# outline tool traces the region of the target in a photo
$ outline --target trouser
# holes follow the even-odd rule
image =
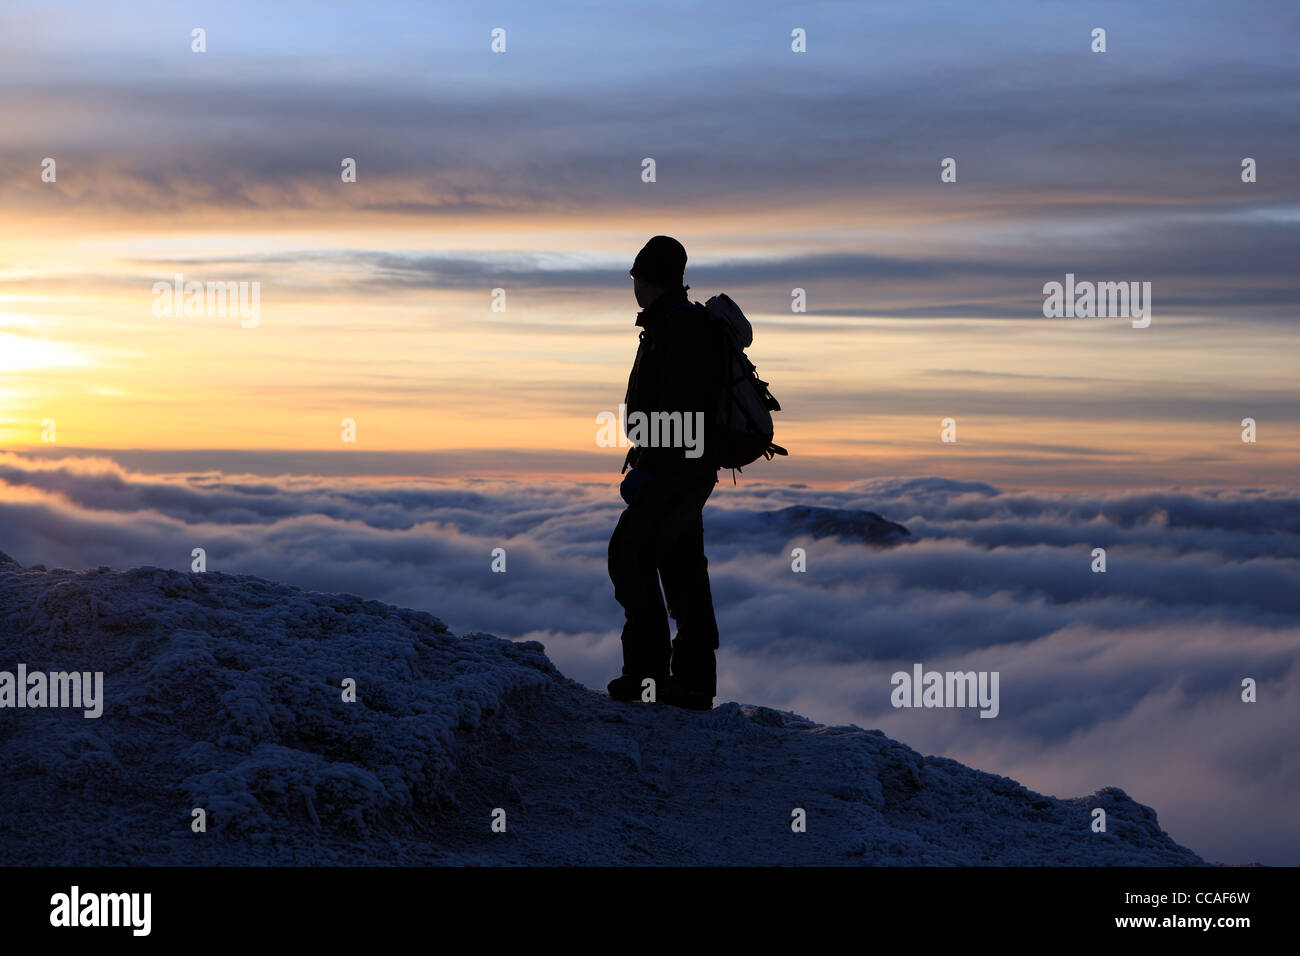
[[[626,614],[622,633],[623,675],[659,678],[669,674],[684,688],[716,695],[716,650],[719,643],[703,541],[702,509],[717,482],[715,472],[701,476],[658,475],[645,486],[623,512],[608,545],[608,566],[616,597]],[[669,614],[677,625],[677,637],[670,642]]]

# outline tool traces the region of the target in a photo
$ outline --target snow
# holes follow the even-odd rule
[[[0,709],[0,860],[26,864],[878,864],[1184,865],[1204,862],[1161,832],[1155,813],[1112,787],[1072,801],[1055,799],[940,757],[926,757],[872,729],[821,726],[791,713],[726,701],[707,714],[645,704],[619,704],[560,675],[537,642],[514,643],[479,633],[455,636],[433,615],[343,594],[312,592],[250,576],[140,568],[128,571],[26,569],[0,553],[0,670],[103,671],[104,716],[88,720],[76,709]],[[1107,812],[1107,833],[1091,832],[1092,808]],[[191,832],[191,810],[205,809],[208,832]],[[791,831],[794,809],[806,811],[807,832]],[[506,832],[491,829],[495,808],[505,810]],[[356,680],[357,702],[343,700],[346,678]]]

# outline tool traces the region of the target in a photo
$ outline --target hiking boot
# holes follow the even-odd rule
[[[707,691],[694,690],[680,685],[671,680],[667,685],[662,687],[658,695],[659,700],[670,705],[686,709],[704,711],[711,710],[713,706],[714,694]]]
[[[643,691],[642,683],[645,678],[653,675],[636,676],[624,675],[611,681],[607,686],[608,694],[613,700],[623,702],[641,702]],[[665,687],[669,682],[667,677],[654,677],[656,690],[656,699],[662,699]]]

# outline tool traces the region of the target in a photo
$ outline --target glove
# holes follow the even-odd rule
[[[654,480],[655,476],[651,473],[633,467],[623,479],[620,486],[620,494],[626,504],[632,505],[643,492],[644,488]]]

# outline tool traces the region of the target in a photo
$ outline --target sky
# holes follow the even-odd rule
[[[0,125],[0,447],[266,453],[261,469],[300,471],[429,473],[430,457],[468,473],[596,475],[618,468],[621,452],[596,447],[596,414],[617,409],[636,342],[628,265],[650,234],[673,234],[687,245],[693,296],[728,292],[756,322],[751,356],[783,405],[776,429],[791,458],[766,467],[765,478],[820,482],[927,473],[1034,488],[1289,483],[1295,471],[1300,131],[1293,43],[1300,11],[1278,4],[750,3],[741,17],[725,4],[370,4],[363,23],[344,4],[7,4],[0,16]],[[1070,273],[1082,280],[1151,282],[1151,325],[1139,330],[1126,318],[1044,319],[1042,286]],[[256,327],[222,315],[155,316],[155,282],[260,283]],[[1093,28],[1107,30],[1107,52],[1091,52]],[[1256,160],[1257,182],[1241,182],[1242,158]],[[940,442],[940,421],[952,417],[957,442]],[[956,160],[956,182],[940,182],[942,159]],[[1257,442],[1240,441],[1245,417],[1257,421]],[[356,160],[357,182],[342,182],[343,158]],[[505,53],[491,52],[493,28],[505,29]],[[206,52],[191,51],[193,28],[205,29]],[[806,31],[806,53],[791,51],[793,29]],[[792,312],[792,289],[804,289],[807,311]],[[655,182],[641,181],[645,157],[655,159]],[[55,182],[41,181],[44,159],[55,160]]]

